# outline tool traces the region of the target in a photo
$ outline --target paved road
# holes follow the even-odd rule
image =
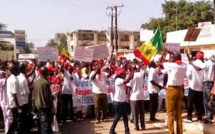
[[[81,120],[77,120],[77,122],[73,123],[72,122],[68,122],[64,124],[60,124],[60,128],[61,132],[55,134],[108,134],[109,130],[113,120],[113,118],[109,118],[109,121],[107,122],[103,122],[99,124],[95,124],[94,122],[95,121],[91,119]],[[145,114],[146,126],[146,130],[142,131],[135,131],[134,129],[134,125],[130,123],[129,124],[131,132],[131,134],[168,134],[168,130],[165,124],[166,113],[165,113],[159,112],[161,113],[157,113],[157,118],[160,119],[160,122],[154,123],[152,123],[148,121],[149,117],[149,113]],[[200,123],[194,120],[194,122],[192,123],[183,123],[184,129],[184,134],[215,134],[215,125],[203,125]],[[121,119],[117,125],[117,126],[116,130],[117,134],[124,134],[124,129],[123,122]],[[4,130],[0,130],[0,134],[3,134]],[[36,130],[31,133],[33,134],[37,134]],[[183,115],[184,119],[186,115],[186,113],[185,112]]]
[[[63,134],[108,134],[110,127],[112,123],[113,117],[112,119],[111,117],[109,122],[103,122],[99,124],[94,124],[94,122],[93,120],[89,120],[81,121],[83,120],[78,121],[73,124],[71,123],[67,123],[67,124],[62,126],[62,130],[61,128]],[[135,131],[134,129],[134,125],[130,123],[129,124],[131,132],[131,134],[168,134],[168,130],[165,124],[166,113],[158,113],[157,116],[158,119],[160,119],[160,122],[155,123],[151,123],[148,121],[149,117],[149,114],[146,114],[145,118],[146,120],[146,130],[142,131]],[[192,123],[185,123],[183,124],[184,128],[184,134],[215,134],[215,125],[203,125],[200,123],[194,120],[194,122]],[[124,130],[123,121],[121,120],[118,124],[116,130],[117,134],[124,134]],[[184,118],[186,114],[183,114]]]

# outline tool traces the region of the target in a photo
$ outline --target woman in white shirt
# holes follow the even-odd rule
[[[128,124],[127,107],[126,101],[127,99],[125,84],[129,82],[133,77],[134,72],[132,68],[131,71],[130,75],[126,78],[126,73],[125,69],[118,69],[116,72],[115,85],[115,92],[113,101],[113,105],[115,110],[115,115],[113,123],[110,129],[110,130],[109,134],[116,134],[115,129],[117,124],[121,117],[122,115],[125,129],[125,134],[130,134],[130,132]]]

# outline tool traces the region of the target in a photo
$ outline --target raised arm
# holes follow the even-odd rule
[[[31,77],[29,76],[33,75],[34,71],[35,73],[36,65],[36,60],[34,58],[32,61],[33,65],[32,69],[28,72],[26,74],[26,78]]]

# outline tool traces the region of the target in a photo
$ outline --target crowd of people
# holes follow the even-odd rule
[[[213,54],[205,54],[201,51],[197,52],[195,58],[190,58],[186,50],[189,63],[183,63],[180,53],[172,53],[166,50],[161,57],[151,60],[148,65],[144,65],[142,61],[136,58],[132,61],[127,60],[126,58],[121,56],[117,57],[103,58],[87,63],[73,60],[64,56],[60,57],[58,61],[37,62],[35,59],[26,61],[6,60],[0,61],[0,98],[1,114],[3,118],[5,133],[10,134],[14,133],[15,131],[19,134],[28,134],[36,122],[38,129],[41,134],[50,134],[54,131],[52,126],[53,122],[64,123],[69,119],[75,122],[78,116],[78,107],[73,107],[73,90],[72,83],[76,80],[83,80],[90,79],[92,86],[92,94],[94,102],[94,109],[90,108],[95,114],[95,123],[100,123],[108,120],[107,115],[108,110],[111,111],[108,107],[108,100],[107,96],[108,90],[105,85],[107,79],[111,78],[114,82],[114,91],[111,105],[114,109],[114,119],[109,132],[111,134],[116,134],[115,129],[120,118],[123,117],[124,127],[125,134],[130,134],[129,121],[128,114],[130,116],[136,131],[147,129],[145,122],[144,93],[143,89],[144,81],[147,73],[148,80],[147,85],[150,98],[149,102],[150,106],[150,122],[156,122],[160,120],[156,118],[158,107],[158,94],[161,89],[166,89],[166,97],[165,102],[168,119],[167,123],[170,134],[174,134],[174,121],[176,121],[177,130],[177,134],[183,134],[182,123],[182,111],[184,96],[184,89],[183,87],[185,75],[188,79],[189,83],[189,93],[187,99],[187,117],[184,121],[192,124],[192,113],[194,109],[197,113],[197,119],[206,123],[214,123],[215,119],[214,112],[215,90],[214,81],[215,73]],[[84,106],[82,109],[81,117],[86,117],[89,110],[88,106]],[[162,74],[164,75],[162,84],[159,83],[158,76]],[[168,53],[170,55],[169,59],[165,58]],[[203,115],[207,116],[203,120]]]

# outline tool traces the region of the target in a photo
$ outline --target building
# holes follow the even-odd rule
[[[67,39],[68,51],[73,57],[76,46],[77,47],[84,47],[96,45],[101,44],[107,44],[109,49],[111,50],[112,49],[110,45],[110,31],[106,31],[90,30],[77,30],[70,33],[67,33]],[[122,52],[127,53],[132,52],[132,50],[136,47],[140,37],[140,33],[137,31],[118,31],[118,52]],[[115,47],[115,39],[113,42],[113,43]]]
[[[11,59],[14,54],[14,44],[10,43],[12,42],[6,41],[0,41],[0,59],[2,59],[2,60],[7,58]]]
[[[215,29],[214,24],[213,26],[211,22],[201,22],[199,23],[197,28],[201,29],[200,33],[196,41],[190,41],[192,42],[184,41],[184,40],[187,33],[188,29],[176,31],[170,32],[167,33],[167,38],[166,42],[169,43],[180,43],[181,48],[181,52],[185,52],[183,51],[188,48],[188,49],[193,57],[196,53],[196,52],[200,50],[204,52],[205,53],[215,53]]]

